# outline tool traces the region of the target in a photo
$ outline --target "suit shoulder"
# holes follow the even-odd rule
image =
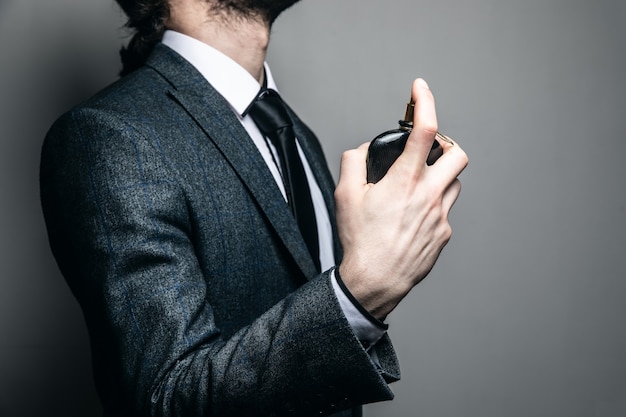
[[[75,106],[63,114],[53,123],[46,136],[45,142],[62,140],[79,135],[88,135],[94,138],[104,136],[96,134],[107,130],[126,129],[130,126],[137,130],[141,130],[142,125],[149,126],[154,124],[154,120],[159,120],[159,115],[166,111],[165,106],[171,104],[168,94],[169,84],[160,74],[148,67],[143,67],[109,85],[91,97]]]
[[[139,112],[145,113],[156,104],[166,101],[170,85],[159,73],[148,67],[142,67],[134,72],[116,81],[73,109],[74,112],[86,109],[114,113],[120,113],[131,116]]]

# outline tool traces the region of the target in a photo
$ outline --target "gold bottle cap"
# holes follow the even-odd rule
[[[404,130],[409,131],[412,129],[413,125],[413,119],[415,102],[411,99],[409,103],[407,103],[405,113],[404,119],[403,120],[399,120],[400,128],[400,129]]]
[[[412,123],[413,122],[415,101],[414,102],[412,98],[409,103],[407,103],[405,112],[404,121],[408,123]]]

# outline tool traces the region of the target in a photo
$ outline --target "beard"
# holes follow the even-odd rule
[[[233,12],[238,15],[245,18],[254,18],[259,17],[271,24],[272,24],[281,13],[299,1],[300,0],[218,0],[214,2],[214,6],[217,10],[225,12]]]

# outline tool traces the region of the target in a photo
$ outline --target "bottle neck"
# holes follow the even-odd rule
[[[415,104],[412,98],[408,104],[407,102],[405,113],[405,115],[403,120],[399,120],[400,129],[403,130],[408,131],[412,130],[413,126],[413,125],[414,108]]]
[[[399,125],[399,129],[405,131],[411,131],[413,127],[413,121],[409,122],[405,120],[400,120],[398,121]]]

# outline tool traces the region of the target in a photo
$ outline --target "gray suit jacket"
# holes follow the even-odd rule
[[[43,146],[40,176],[42,204],[52,249],[62,272],[82,308],[89,331],[97,386],[106,416],[300,416],[332,414],[362,404],[392,398],[387,383],[399,378],[397,360],[387,336],[376,346],[381,365],[375,366],[353,333],[334,296],[328,271],[318,275],[294,220],[263,159],[225,101],[190,64],[164,45],[158,45],[146,66],[125,77],[60,118],[51,129]],[[297,134],[323,192],[332,217],[334,185],[317,139],[296,117]]]

